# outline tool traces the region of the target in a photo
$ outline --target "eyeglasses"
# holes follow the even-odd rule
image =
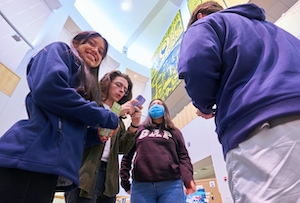
[[[122,83],[118,82],[114,82],[113,84],[120,89],[124,91],[125,94],[127,94],[128,90]]]

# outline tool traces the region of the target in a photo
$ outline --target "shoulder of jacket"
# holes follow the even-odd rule
[[[45,50],[50,49],[65,50],[70,50],[69,44],[68,46],[66,43],[62,42],[54,42],[49,44],[44,48]]]

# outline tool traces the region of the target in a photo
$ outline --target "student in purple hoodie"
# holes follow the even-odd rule
[[[196,192],[196,186],[193,177],[193,170],[183,137],[179,129],[176,128],[170,118],[169,111],[165,103],[161,99],[156,99],[151,101],[149,106],[148,115],[143,123],[139,126],[135,146],[131,151],[131,152],[123,156],[121,163],[120,175],[121,181],[121,185],[130,196],[131,203],[165,203],[184,202],[184,192],[183,183],[186,189],[186,194],[190,194]],[[136,155],[134,161],[132,173],[132,186],[129,181],[132,159],[136,151]]]
[[[114,129],[118,127],[118,115],[99,106],[100,102],[100,91],[98,85],[98,75],[100,63],[107,54],[108,43],[99,33],[92,31],[87,31],[78,33],[73,39],[70,46],[61,42],[54,42],[44,48],[31,59],[27,67],[27,79],[30,90],[26,98],[26,106],[29,119],[17,121],[0,139],[0,201],[7,203],[48,203],[52,201],[56,187],[63,191],[72,185],[79,186],[79,169],[84,148],[87,126],[99,125],[100,127]],[[99,137],[96,132],[93,136]]]
[[[300,202],[300,171],[298,166],[300,162],[300,67],[300,40],[270,22],[265,21],[264,9],[250,3],[236,6],[210,14],[201,8],[212,8],[207,4],[214,4],[210,2],[199,6],[191,18],[190,25],[184,35],[181,46],[178,69],[180,79],[184,79],[187,91],[193,103],[198,110],[197,114],[205,119],[215,117],[216,129],[223,150],[229,176],[229,185],[234,201],[243,203],[256,202],[270,203],[277,202]],[[215,104],[217,108],[214,114],[212,108]]]

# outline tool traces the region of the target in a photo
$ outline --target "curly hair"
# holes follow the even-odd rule
[[[128,83],[128,88],[126,93],[125,91],[125,95],[117,102],[121,105],[132,99],[132,90],[133,84],[130,78],[127,74],[121,73],[121,72],[117,70],[113,70],[113,71],[106,73],[100,81],[99,85],[100,87],[101,97],[101,101],[103,102],[108,98],[109,90],[111,84],[114,79],[119,76],[119,77],[123,77]]]

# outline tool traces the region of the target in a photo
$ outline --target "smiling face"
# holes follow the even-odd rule
[[[97,36],[96,37],[92,37],[88,39],[85,43],[82,43],[83,39],[80,43],[74,44],[74,45],[80,53],[81,56],[85,63],[91,68],[95,68],[99,66],[102,60],[105,53],[106,47],[105,41],[101,37]]]
[[[127,80],[123,77],[118,76],[113,80],[111,81],[108,94],[108,97],[105,102],[106,104],[111,105],[114,103],[112,102],[117,102],[127,93],[128,89],[128,84]]]

